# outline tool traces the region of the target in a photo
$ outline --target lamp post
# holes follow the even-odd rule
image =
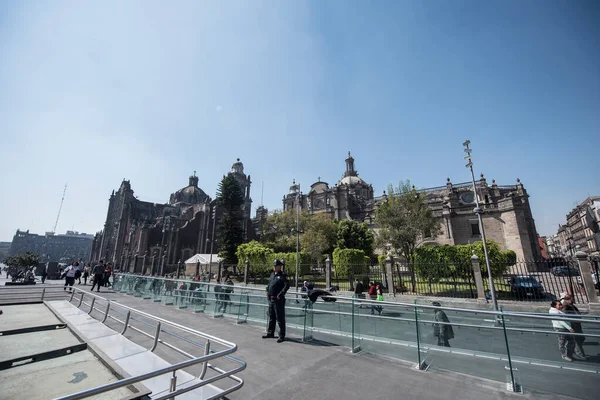
[[[483,247],[488,274],[488,278],[493,307],[495,311],[498,311],[498,307],[492,273],[490,265],[485,233],[482,217],[483,212],[480,206],[476,188],[475,178],[474,176],[472,159],[471,155],[472,149],[469,148],[470,140],[466,140],[463,144],[465,148],[464,151],[468,154],[463,158],[469,162],[465,166],[470,169],[475,202],[476,206],[474,211],[478,218],[479,226],[483,243]]]
[[[297,209],[296,232],[296,263],[295,280],[295,284],[296,292],[298,291],[299,269],[299,256],[300,238],[299,240],[300,230],[299,222],[300,216],[300,204],[302,196],[299,190],[299,186],[298,184],[297,201]]]

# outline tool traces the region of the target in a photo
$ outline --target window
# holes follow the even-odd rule
[[[479,224],[476,222],[472,222],[471,225],[472,236],[476,236],[480,235]]]

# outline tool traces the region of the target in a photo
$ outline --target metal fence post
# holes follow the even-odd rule
[[[152,348],[150,350],[152,353],[155,350],[159,341],[159,337],[161,330],[161,324],[159,321],[156,327],[154,340]]]
[[[332,266],[332,262],[329,256],[330,255],[327,255],[327,259],[325,261],[325,284],[326,288],[330,288],[331,286],[331,278]]]
[[[128,310],[124,323],[124,327],[121,333],[123,336],[127,330],[131,314],[131,312],[132,311]]]
[[[90,309],[89,313],[87,314],[91,314],[93,312],[94,308],[95,300],[97,298],[93,297],[91,302]]]
[[[106,320],[107,319],[110,308],[110,301],[108,301],[107,304],[106,311],[105,309],[105,314],[103,318],[102,322],[103,324]]]
[[[249,274],[250,262],[248,259],[245,261],[244,268],[244,283],[246,284],[250,283],[248,281]]]
[[[485,295],[482,276],[479,262],[479,258],[473,250],[473,254],[471,258],[472,266],[473,270],[473,274],[477,290],[477,300],[486,300]]]
[[[45,300],[44,299],[45,293],[45,288],[42,289],[41,297],[41,301]]]
[[[388,293],[393,295],[394,297],[396,296],[396,292],[394,284],[393,262],[393,258],[389,252],[388,255],[385,261],[387,284]]]

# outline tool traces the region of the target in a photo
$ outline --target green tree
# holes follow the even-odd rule
[[[9,273],[11,277],[16,277],[20,272],[24,276],[28,269],[36,266],[39,262],[39,255],[35,253],[29,252],[24,253],[20,253],[13,256],[10,256],[4,259],[3,263],[9,267]],[[17,279],[13,278],[13,281]]]
[[[416,283],[414,269],[414,254],[419,242],[423,237],[436,236],[439,229],[439,224],[428,205],[426,197],[411,186],[409,181],[399,183],[398,187],[389,186],[387,201],[381,202],[376,211],[376,223],[379,228],[377,239],[378,246],[384,248],[391,247],[395,253],[404,256],[409,262],[413,293],[416,288]]]
[[[244,235],[244,219],[242,209],[244,202],[244,197],[242,189],[233,174],[229,174],[222,179],[219,185],[217,192],[216,204],[221,215],[218,222],[218,229],[219,255],[222,259],[224,264],[234,264],[236,261],[236,252],[239,245],[243,243]]]
[[[250,264],[250,273],[267,273],[269,269],[269,265],[274,261],[274,250],[256,241],[251,241],[251,242],[242,244],[238,246],[236,253],[239,265],[243,264],[248,260]]]
[[[297,231],[297,214],[296,210],[289,210],[285,211],[275,210],[265,220],[263,226],[263,233],[260,239],[263,244],[271,248],[276,252],[282,252],[284,253],[296,251]],[[307,211],[300,212],[299,222],[301,233],[306,229],[309,217]]]
[[[339,278],[345,278],[350,280],[352,287],[352,280],[355,276],[359,276],[367,272],[369,267],[369,259],[365,254],[363,250],[355,249],[345,249],[335,248],[333,252],[333,259],[335,275]]]
[[[358,249],[363,250],[366,255],[370,257],[373,253],[374,236],[366,223],[362,223],[352,220],[343,220],[338,222],[336,236],[337,234],[337,247],[341,249]]]
[[[335,222],[326,214],[318,214],[310,216],[307,220],[305,232],[301,236],[300,241],[302,250],[311,256],[312,261],[319,263],[325,254],[329,254],[332,252],[336,242],[337,226]]]

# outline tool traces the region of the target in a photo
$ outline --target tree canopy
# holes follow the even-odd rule
[[[305,232],[302,235],[300,241],[302,249],[310,256],[313,261],[320,262],[325,254],[331,254],[334,248],[337,238],[338,225],[327,214],[317,214],[311,216],[307,219]]]
[[[415,249],[422,238],[429,236],[436,236],[439,229],[439,222],[433,215],[428,205],[426,197],[411,186],[410,181],[400,182],[398,187],[389,186],[387,199],[379,204],[375,215],[376,223],[380,229],[377,236],[378,246],[384,248],[391,247],[395,253],[404,256],[410,263],[413,291],[416,285],[413,266]]]
[[[17,276],[18,272],[22,272],[24,274],[28,269],[38,265],[40,256],[38,254],[30,252],[25,253],[21,253],[8,257],[3,260],[3,263],[9,267],[11,276]]]
[[[368,257],[372,256],[374,239],[373,234],[366,223],[362,223],[352,220],[343,220],[338,222],[337,227],[337,247],[341,249],[361,249]]]
[[[222,179],[219,185],[217,192],[216,204],[221,215],[218,221],[217,236],[220,250],[219,255],[223,260],[224,264],[234,264],[236,261],[236,252],[239,245],[243,243],[244,237],[244,220],[242,208],[244,204],[244,195],[241,187],[235,178],[232,174],[229,174]]]

